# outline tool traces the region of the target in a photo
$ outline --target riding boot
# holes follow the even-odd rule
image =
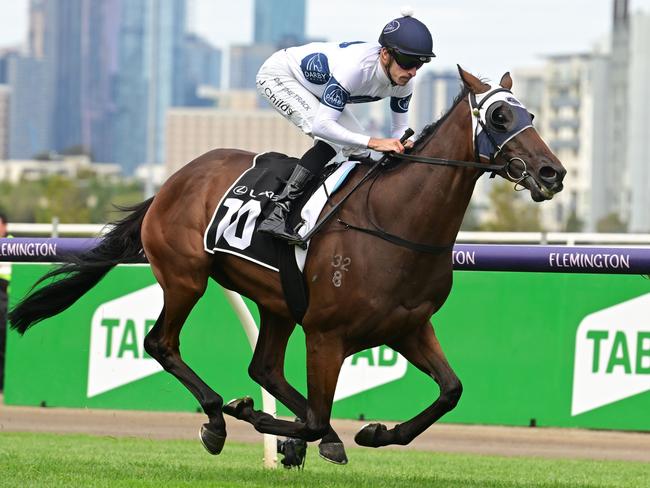
[[[309,183],[315,176],[313,173],[299,164],[295,168],[282,192],[278,196],[275,202],[275,207],[272,212],[260,225],[258,229],[260,232],[269,234],[277,238],[285,240],[290,244],[300,244],[302,240],[301,236],[292,229],[288,228],[287,221],[294,203],[298,199],[302,196]]]

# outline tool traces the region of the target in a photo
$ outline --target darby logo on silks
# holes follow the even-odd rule
[[[650,390],[650,305],[650,293],[638,297],[588,315],[582,320],[577,329],[576,340],[571,415],[575,416],[618,401]]]

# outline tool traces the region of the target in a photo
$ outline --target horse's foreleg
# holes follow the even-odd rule
[[[248,370],[251,377],[302,420],[306,418],[308,406],[307,399],[287,382],[284,373],[284,360],[288,341],[295,327],[295,323],[272,314],[260,308],[261,322],[259,336],[253,357]],[[327,460],[337,464],[344,464],[348,461],[342,441],[330,425],[329,430],[319,445],[319,454]]]
[[[392,429],[387,429],[383,424],[369,424],[357,433],[355,440],[358,444],[369,447],[378,447],[393,444],[405,445],[409,443],[446,413],[455,407],[462,393],[462,385],[448,363],[430,323],[427,321],[414,333],[396,343],[389,344],[409,361],[436,381],[440,388],[440,396],[434,403],[419,414],[406,422],[397,425]]]
[[[292,422],[276,419],[271,415],[253,409],[252,399],[248,398],[236,400],[224,406],[224,412],[250,423],[260,432],[299,438],[309,441],[314,441],[322,438],[329,432],[330,415],[338,376],[343,360],[343,353],[338,338],[331,338],[321,334],[317,334],[312,338],[308,333],[307,338],[307,361],[308,405],[305,415],[301,417],[301,421]]]
[[[226,434],[225,421],[221,410],[223,403],[222,397],[212,390],[181,358],[179,337],[181,329],[186,319],[197,300],[202,296],[202,291],[176,290],[172,292],[165,291],[165,305],[155,325],[147,335],[144,342],[145,350],[162,365],[165,370],[174,376],[194,395],[209,418],[209,423],[203,425],[200,436],[204,446],[211,454],[219,454],[225,442]]]

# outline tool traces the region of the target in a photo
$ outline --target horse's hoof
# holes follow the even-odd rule
[[[229,402],[223,406],[222,411],[227,414],[236,418],[242,419],[242,412],[247,408],[253,408],[254,404],[253,399],[247,396],[239,399],[234,399]]]
[[[342,442],[332,442],[328,443],[319,443],[319,453],[320,457],[329,462],[340,465],[344,465],[348,463],[348,459]]]
[[[204,447],[210,454],[214,455],[218,455],[222,450],[224,446],[226,438],[225,431],[224,434],[220,434],[214,431],[210,424],[203,424],[200,430],[199,438],[201,442]]]
[[[377,423],[371,423],[363,426],[360,431],[356,434],[354,439],[357,444],[366,447],[378,447],[385,444],[380,442],[381,435],[387,432],[387,428],[385,425]]]
[[[305,440],[297,438],[287,438],[283,441],[277,440],[277,452],[284,456],[281,460],[281,464],[288,469],[295,467],[299,469],[303,469],[305,463],[308,444]]]

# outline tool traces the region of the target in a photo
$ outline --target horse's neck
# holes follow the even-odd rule
[[[476,182],[477,170],[470,168],[435,166],[427,164],[409,164],[402,169],[404,178],[399,179],[399,185],[404,196],[400,221],[407,225],[409,229],[417,229],[413,239],[422,242],[445,245],[455,241],[465,212],[468,205]],[[453,109],[455,113],[451,113],[417,155],[467,161],[474,161],[473,147],[471,140],[471,122],[467,106],[462,103]]]

